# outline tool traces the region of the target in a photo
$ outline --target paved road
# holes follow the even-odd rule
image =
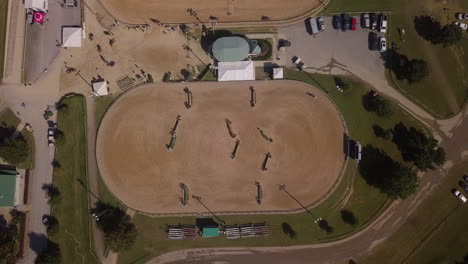
[[[58,54],[61,48],[57,46],[57,43],[61,43],[62,26],[79,26],[81,22],[80,1],[76,1],[79,5],[76,7],[62,7],[63,1],[49,1],[49,11],[47,15],[48,22],[42,25],[38,24],[26,25],[26,39],[25,70],[26,82],[34,83],[40,76]]]
[[[99,174],[97,166],[95,143],[96,141],[97,128],[96,111],[96,106],[94,101],[94,97],[88,96],[86,100],[87,128],[88,163],[88,170],[89,184],[91,193],[95,194],[96,196],[90,194],[90,208],[95,204],[97,200],[97,196],[99,196],[98,181]],[[102,263],[107,264],[116,263],[117,255],[110,251],[107,257],[104,256],[105,247],[104,249],[104,239],[103,234],[97,227],[94,221],[92,223],[92,237],[94,241],[95,249],[98,258]]]
[[[32,172],[30,194],[30,205],[29,216],[27,222],[28,228],[29,246],[25,251],[26,257],[20,261],[26,264],[33,263],[36,253],[46,246],[46,231],[44,226],[41,221],[44,214],[50,214],[50,209],[42,189],[43,184],[52,182],[52,164],[54,152],[54,148],[48,147],[47,136],[47,123],[42,115],[48,105],[54,105],[58,98],[59,75],[57,70],[55,74],[50,74],[39,80],[36,85],[26,87],[21,85],[6,85],[0,86],[0,92],[2,100],[16,113],[18,113],[23,122],[29,122],[32,126],[34,130],[33,134],[35,139],[35,167]],[[27,105],[24,107],[20,106],[23,101]],[[57,68],[57,65],[52,66]],[[56,119],[54,114],[53,119]]]

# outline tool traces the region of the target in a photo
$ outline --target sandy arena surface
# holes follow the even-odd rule
[[[104,118],[98,133],[97,144],[97,157],[100,171],[107,186],[126,205],[137,210],[153,213],[176,213],[207,212],[207,208],[215,212],[231,212],[299,209],[300,205],[285,192],[279,190],[278,185],[286,185],[286,190],[304,205],[310,204],[324,196],[338,179],[344,161],[343,144],[344,127],[336,108],[320,90],[302,83],[291,81],[258,81],[256,82],[159,84],[137,88],[122,96],[109,110]],[[179,113],[182,117],[177,130],[177,138],[174,150],[170,152],[166,147],[170,139],[170,132]],[[232,129],[241,143],[236,159],[230,157],[236,140],[230,136],[224,118],[232,120]],[[184,183],[189,187],[190,195],[200,196],[202,204],[191,197],[187,206],[181,205],[182,190],[179,183]],[[187,110],[184,104],[186,96],[183,90],[187,85],[193,93],[193,106]],[[250,105],[250,84],[256,88],[257,104],[253,109]],[[256,203],[257,188],[254,182],[259,182],[263,190],[263,200],[261,206]],[[267,165],[268,171],[262,171],[261,166],[266,152],[270,152],[272,156]],[[258,128],[274,140],[270,143],[259,133]],[[318,96],[317,100],[305,93],[310,92]]]
[[[203,22],[209,22],[209,17],[212,16],[218,17],[220,22],[260,21],[262,16],[267,16],[272,20],[278,20],[285,19],[297,16],[317,7],[321,2],[318,0],[270,0],[266,1],[256,0],[199,0],[195,1],[189,0],[168,1],[156,0],[151,1],[139,0],[101,0],[102,3],[109,12],[119,20],[129,23],[144,23],[150,17],[155,18],[165,23],[180,23],[197,22],[197,20],[188,13],[187,9],[192,8]]]

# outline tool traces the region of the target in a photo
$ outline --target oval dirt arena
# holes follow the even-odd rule
[[[270,0],[266,1],[256,0],[199,0],[195,1],[189,0],[165,1],[159,0],[101,0],[104,7],[115,17],[120,20],[129,23],[138,24],[147,23],[148,18],[153,18],[165,23],[199,23],[196,17],[203,22],[210,22],[210,16],[218,17],[219,22],[239,22],[260,21],[263,15],[272,20],[279,20],[291,18],[301,15],[322,5],[319,0]],[[190,8],[193,15],[190,14]]]
[[[121,96],[108,110],[99,128],[96,148],[99,168],[104,182],[115,196],[130,208],[149,213],[181,213],[216,212],[244,212],[300,209],[302,205],[309,205],[324,197],[328,193],[340,176],[345,157],[343,147],[344,125],[334,105],[321,91],[311,86],[296,81],[258,81],[254,82],[208,82],[151,85],[134,89]],[[176,129],[176,141],[172,151],[167,150],[178,115],[182,116]],[[183,194],[181,184],[185,184],[189,191],[189,204],[183,205],[181,201]],[[188,109],[185,104],[187,97],[186,86],[192,94],[192,106]],[[261,187],[263,194],[261,204],[257,202],[257,182]],[[251,106],[251,86],[255,89],[256,101],[255,107]],[[231,158],[236,139],[240,141],[235,158]],[[266,170],[261,169],[268,151],[271,155],[266,164]],[[284,185],[287,192],[280,190],[279,185]],[[225,118],[230,120],[230,132]],[[202,198],[197,200],[192,195]]]

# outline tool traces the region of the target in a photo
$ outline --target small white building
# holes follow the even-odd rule
[[[284,77],[283,72],[283,68],[279,67],[280,68],[274,68],[273,71],[273,79],[283,79]]]
[[[100,81],[102,82],[97,82],[93,83],[93,87],[94,93],[98,96],[105,96],[109,94],[107,86],[107,82],[105,81]]]
[[[79,27],[62,27],[62,46],[65,47],[81,47],[81,41],[82,29]]]
[[[251,61],[239,61],[237,62],[218,62],[218,81],[236,81],[251,80],[255,80],[255,74],[254,63]]]
[[[47,12],[48,12],[48,0],[24,0],[25,8],[30,9],[32,9],[36,11]]]

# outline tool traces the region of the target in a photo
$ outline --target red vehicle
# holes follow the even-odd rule
[[[46,14],[42,12],[34,12],[34,22],[37,23],[42,24],[44,23]]]
[[[354,17],[352,17],[351,20],[351,30],[354,31],[356,30],[357,19]]]

